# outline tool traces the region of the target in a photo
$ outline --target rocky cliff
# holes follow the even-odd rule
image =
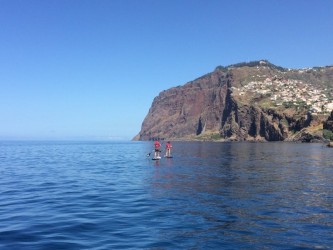
[[[266,60],[247,63],[242,63],[225,67],[218,66],[214,71],[186,84],[163,91],[155,98],[144,121],[140,133],[133,139],[140,140],[150,140],[156,138],[175,140],[206,140],[239,141],[311,141],[322,140],[323,123],[327,120],[330,111],[333,107],[332,89],[333,83],[333,67],[320,67],[309,69],[288,69],[276,66]]]

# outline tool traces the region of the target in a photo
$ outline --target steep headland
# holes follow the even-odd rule
[[[214,71],[186,84],[163,91],[154,99],[151,107],[142,124],[141,130],[134,140],[150,140],[156,138],[175,140],[209,140],[232,141],[321,141],[331,136],[331,127],[322,127],[326,124],[333,106],[333,66],[319,67],[304,69],[289,69],[277,66],[265,60],[247,63],[241,63],[225,67],[219,66]]]

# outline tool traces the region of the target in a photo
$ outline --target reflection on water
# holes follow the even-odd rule
[[[150,142],[4,142],[0,146],[0,249],[212,249],[331,249],[333,239],[333,150],[318,144],[173,142],[173,158],[154,161],[146,156],[153,146]]]
[[[168,207],[169,211],[179,211],[173,219],[176,224],[185,222],[185,226],[178,229],[180,234],[203,239],[210,239],[214,248],[220,243],[233,248],[259,246],[284,248],[295,247],[317,247],[328,248],[333,239],[330,232],[333,228],[332,206],[333,202],[333,162],[332,152],[318,144],[313,145],[277,143],[262,144],[250,143],[180,143],[173,146],[181,160],[176,157],[171,162],[163,161],[158,168],[154,169],[151,192],[154,199],[169,200],[173,201]],[[166,204],[161,208],[165,209]]]

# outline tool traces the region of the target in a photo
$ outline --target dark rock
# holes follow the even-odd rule
[[[327,120],[323,123],[323,129],[325,129],[329,130],[333,132],[333,110]]]
[[[163,91],[154,99],[151,107],[142,124],[141,130],[134,140],[151,140],[155,138],[161,138],[177,140],[191,140],[212,138],[224,141],[297,141],[308,142],[319,141],[323,139],[321,135],[304,129],[310,127],[315,130],[321,126],[324,120],[324,128],[333,131],[333,112],[326,122],[327,115],[312,115],[307,108],[286,104],[282,106],[270,106],[264,103],[270,100],[268,95],[258,93],[251,95],[242,95],[233,93],[235,89],[241,88],[254,79],[261,82],[269,76],[272,82],[291,79],[319,85],[324,82],[326,87],[328,83],[333,84],[333,67],[327,67],[320,71],[290,71],[284,68],[276,66],[266,61],[258,61],[253,63],[244,63],[223,67],[217,67],[214,71],[186,84]]]

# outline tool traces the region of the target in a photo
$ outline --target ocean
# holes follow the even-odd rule
[[[271,143],[173,142],[172,158],[153,161],[147,155],[153,148],[153,142],[63,141],[1,141],[0,149],[0,249],[139,249],[332,249],[333,243],[333,149],[320,144]]]

